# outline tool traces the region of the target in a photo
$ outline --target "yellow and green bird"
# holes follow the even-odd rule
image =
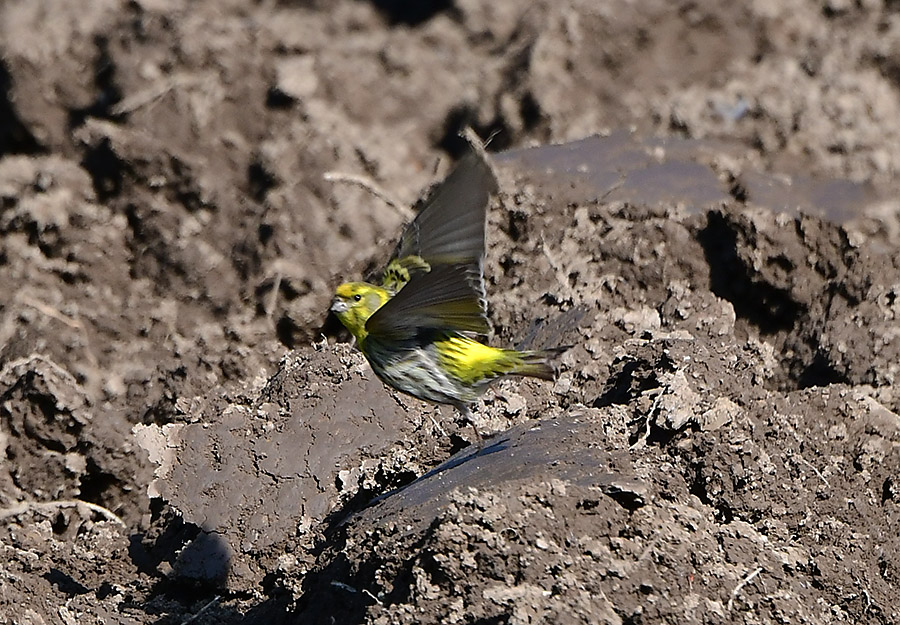
[[[394,388],[423,400],[455,406],[465,418],[469,418],[468,405],[479,397],[493,381],[510,374],[552,380],[555,374],[547,359],[559,350],[522,351],[492,347],[481,341],[488,331],[483,274],[486,206],[498,185],[483,153],[473,150],[429,197],[422,211],[405,229],[391,261],[384,269],[380,283],[350,282],[339,285],[330,309],[351,333],[379,379]]]

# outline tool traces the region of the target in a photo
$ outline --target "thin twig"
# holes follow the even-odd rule
[[[24,365],[28,365],[33,361],[40,361],[55,371],[59,375],[74,384],[75,380],[74,376],[55,362],[46,356],[40,353],[33,353],[29,356],[6,363],[0,372],[0,379],[4,378],[17,367]]]
[[[620,177],[617,182],[608,187],[606,191],[599,197],[598,202],[601,203],[605,201],[607,197],[615,191],[620,188],[626,183],[627,175],[623,173]]]
[[[196,613],[187,619],[182,621],[181,625],[187,625],[195,620],[200,616],[213,605],[221,599],[221,595],[217,595],[207,603]]]
[[[17,299],[24,304],[33,308],[43,314],[64,324],[73,329],[78,330],[81,334],[84,341],[84,350],[90,364],[94,367],[98,366],[98,361],[90,347],[89,335],[85,326],[79,319],[73,318],[45,303],[33,298],[26,294],[20,294]]]
[[[323,174],[323,178],[327,181],[351,184],[358,186],[366,190],[373,195],[381,200],[400,215],[403,219],[409,221],[414,217],[414,213],[408,208],[404,206],[390,196],[391,195],[370,178],[366,176],[331,171]]]
[[[83,330],[83,326],[80,321],[71,317],[40,301],[33,298],[28,295],[23,294],[18,297],[21,302],[37,310],[46,316],[50,317],[57,320],[74,329]]]
[[[369,596],[379,605],[384,606],[383,602],[370,591],[369,590],[364,588],[362,591],[365,594]]]
[[[457,134],[458,136],[466,141],[472,149],[479,153],[481,157],[487,161],[486,154],[486,148],[488,145],[498,133],[499,131],[493,132],[486,140],[482,141],[481,137],[477,134],[471,126],[467,126]]]
[[[796,453],[792,456],[799,458],[800,461],[814,471],[815,473],[822,481],[830,489],[830,484],[824,476],[819,470],[819,469],[803,457],[803,455],[799,453]]]
[[[112,107],[112,114],[117,115],[122,115],[130,113],[138,109],[153,103],[166,95],[174,89],[203,83],[209,76],[198,76],[182,75],[161,80],[138,92],[124,99]]]
[[[358,593],[357,589],[345,583],[334,580],[330,580],[330,585],[352,593]]]
[[[657,412],[661,399],[669,387],[667,385],[664,387],[659,387],[655,389],[647,389],[646,393],[654,392],[654,391],[658,393],[647,415],[645,423],[646,427],[644,434],[629,448],[633,450],[642,448],[646,445],[646,441],[649,437],[651,432],[652,420],[653,415]]]
[[[761,566],[753,571],[740,582],[737,585],[732,592],[731,598],[728,600],[727,609],[730,612],[733,608],[734,601],[740,591],[752,580],[764,570]]]
[[[277,304],[281,283],[283,277],[281,271],[276,272],[276,273],[271,296],[267,306],[266,313],[267,320],[271,322]]]
[[[117,515],[108,509],[99,505],[81,500],[75,499],[73,500],[63,500],[47,502],[22,502],[14,506],[0,510],[0,520],[10,517],[17,516],[31,510],[54,510],[62,508],[83,506],[107,519],[116,523],[123,527],[127,527],[125,522]]]
[[[440,424],[435,418],[433,412],[429,412],[429,417],[437,431],[438,431],[443,438],[447,438],[447,434]]]

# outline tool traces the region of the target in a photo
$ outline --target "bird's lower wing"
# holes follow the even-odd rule
[[[413,276],[407,285],[372,315],[365,325],[369,335],[378,340],[408,340],[416,338],[424,331],[443,331],[469,333],[483,335],[490,331],[485,317],[480,292],[474,284],[471,265],[438,265],[429,272]]]

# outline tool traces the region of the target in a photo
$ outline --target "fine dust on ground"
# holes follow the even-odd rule
[[[900,371],[900,11],[894,2],[792,1],[715,7],[689,2],[429,2],[174,0],[9,0],[0,6],[0,292],[0,623],[484,623],[897,623],[900,600],[900,397],[894,392]],[[453,413],[386,390],[326,310],[336,283],[370,274],[386,259],[405,221],[371,187],[408,207],[447,172],[466,145],[458,133],[467,125],[487,139],[501,189],[489,207],[486,268],[493,344],[532,347],[567,345],[557,381],[508,380],[494,386],[474,410],[478,429],[491,436],[480,453]]]

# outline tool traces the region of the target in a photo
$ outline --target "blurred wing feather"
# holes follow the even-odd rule
[[[405,230],[397,247],[394,257],[419,256],[430,264],[480,264],[485,249],[485,224],[486,208],[491,194],[497,191],[497,181],[490,166],[483,155],[473,149],[438,187],[433,190],[423,209]]]

